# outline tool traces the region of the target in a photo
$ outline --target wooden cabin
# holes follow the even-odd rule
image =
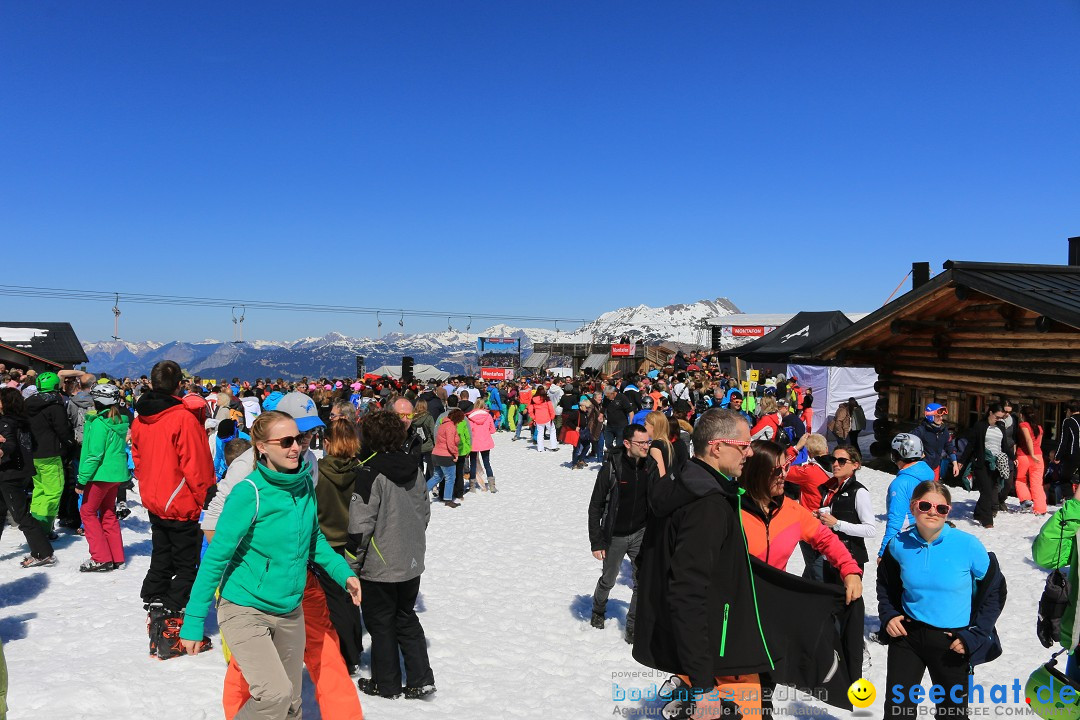
[[[882,454],[881,443],[922,421],[922,410],[929,401],[948,406],[948,423],[961,431],[983,417],[987,405],[1007,397],[1016,407],[1029,403],[1038,410],[1042,423],[1056,435],[1065,401],[1080,399],[1080,238],[1071,239],[1070,266],[961,262],[945,262],[944,271],[930,280],[928,263],[915,263],[913,290],[812,348],[812,355],[820,362],[839,365],[873,366],[879,375],[878,419],[875,424],[876,454]]]

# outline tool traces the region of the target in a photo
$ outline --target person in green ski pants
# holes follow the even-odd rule
[[[35,469],[30,510],[32,516],[43,524],[47,533],[51,535],[64,486],[63,458],[75,447],[74,431],[65,408],[64,400],[59,392],[60,380],[55,372],[45,372],[37,377],[37,392],[28,398],[25,405],[33,441],[32,451]]]

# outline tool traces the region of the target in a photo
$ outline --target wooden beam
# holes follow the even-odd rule
[[[988,387],[1000,388],[1004,382],[1027,388],[1036,388],[1080,392],[1080,378],[1073,380],[1049,378],[1045,379],[1005,372],[994,374],[967,372],[950,372],[946,370],[926,370],[919,368],[906,369],[896,368],[889,373],[892,377],[940,381],[945,383],[960,382],[976,384]]]

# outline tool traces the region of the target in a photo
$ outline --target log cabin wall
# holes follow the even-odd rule
[[[838,335],[840,341],[828,341],[815,350],[820,360],[846,366],[874,366],[879,376],[875,455],[887,450],[887,441],[896,433],[909,429],[922,420],[922,410],[929,401],[947,405],[949,425],[961,432],[983,417],[988,404],[1008,397],[1017,407],[1031,403],[1039,413],[1040,421],[1056,436],[1065,402],[1080,398],[1080,328],[1072,324],[1080,297],[1080,268],[1067,267],[946,263],[946,271],[922,289],[916,289]],[[1055,301],[1061,305],[1061,314],[1053,314]]]

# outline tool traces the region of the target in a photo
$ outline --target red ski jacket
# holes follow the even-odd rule
[[[147,510],[162,519],[198,521],[208,490],[215,481],[213,463],[205,430],[192,412],[185,408],[179,398],[154,391],[146,391],[135,405],[137,415],[131,429],[132,455],[142,503]]]

